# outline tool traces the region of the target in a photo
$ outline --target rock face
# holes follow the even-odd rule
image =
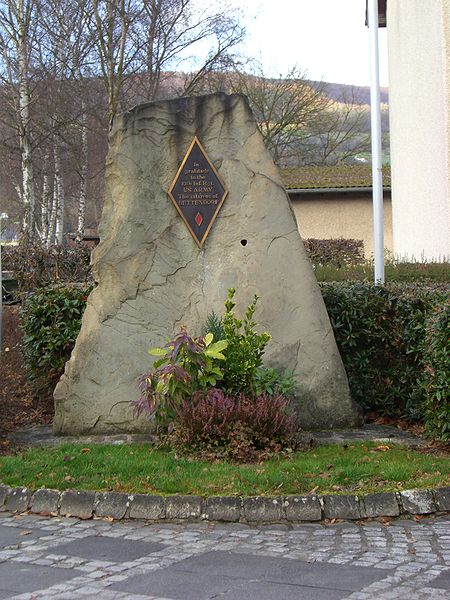
[[[100,231],[101,242],[92,257],[94,275],[98,285],[90,296],[74,351],[55,392],[54,432],[59,434],[137,432],[150,429],[151,425],[146,419],[133,417],[129,402],[138,397],[136,378],[150,369],[153,359],[147,353],[148,348],[161,345],[183,325],[198,335],[209,311],[222,314],[228,287],[236,287],[237,312],[249,305],[255,293],[260,296],[256,317],[262,328],[273,335],[266,351],[266,364],[294,370],[299,382],[298,406],[300,423],[307,429],[348,427],[361,424],[360,411],[350,398],[346,376],[317,283],[304,250],[295,219],[275,165],[265,147],[245,97],[238,95],[215,94],[201,97],[184,98],[141,105],[117,118],[113,129],[107,167],[106,194]],[[229,192],[202,248],[198,247],[167,193],[194,136],[198,137]]]

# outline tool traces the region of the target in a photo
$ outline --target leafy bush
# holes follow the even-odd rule
[[[419,418],[424,395],[423,390],[417,383],[423,368],[424,338],[427,320],[437,305],[448,302],[447,286],[401,285],[378,286],[371,284],[355,283],[341,284],[321,284],[322,294],[329,314],[338,346],[346,369],[353,398],[366,410],[375,410],[391,416],[400,415]]]
[[[446,442],[450,442],[450,315],[450,305],[437,307],[427,324],[425,337],[424,352],[424,359],[425,366],[420,384],[425,396],[422,407],[422,412],[426,431],[428,435]]]
[[[47,248],[40,245],[2,246],[2,269],[12,271],[18,284],[19,292],[26,292],[58,283],[87,283],[91,282],[90,269],[90,249],[84,245],[64,246],[54,246]]]
[[[170,444],[178,447],[204,451],[211,457],[229,457],[248,460],[264,449],[277,449],[285,446],[292,432],[297,430],[294,417],[287,410],[289,401],[281,392],[287,391],[292,392],[295,383],[291,372],[280,373],[276,369],[262,368],[262,356],[270,337],[268,333],[258,334],[255,330],[257,324],[253,319],[257,301],[257,295],[246,310],[244,320],[237,319],[234,313],[234,289],[230,289],[225,304],[225,313],[222,320],[212,312],[208,317],[203,336],[191,338],[184,327],[164,348],[150,349],[150,354],[160,357],[154,364],[154,370],[143,375],[139,381],[141,396],[134,406],[136,414],[144,412],[164,426],[168,426]],[[223,338],[213,343],[214,334]]]
[[[235,304],[234,300],[235,290],[231,287],[228,292],[228,297],[225,303],[225,314],[221,321],[223,329],[224,337],[227,343],[226,358],[223,368],[223,376],[219,386],[231,394],[237,394],[243,392],[251,394],[254,390],[254,383],[257,370],[262,366],[262,359],[265,348],[270,339],[270,335],[266,332],[259,334],[255,331],[257,324],[253,319],[258,299],[255,295],[252,303],[247,307],[243,321],[237,319],[234,313]]]
[[[139,380],[141,395],[134,405],[136,415],[146,412],[149,417],[154,417],[162,424],[168,424],[175,416],[179,406],[185,398],[191,397],[200,390],[215,386],[218,380],[222,380],[223,374],[218,361],[223,361],[225,358],[222,352],[227,346],[226,340],[213,343],[213,336],[210,332],[205,337],[201,336],[193,338],[187,333],[186,328],[182,327],[180,332],[162,348],[154,348],[149,350],[149,354],[161,357],[154,363],[154,370],[143,375]]]
[[[364,245],[363,240],[347,239],[342,238],[332,239],[315,239],[311,238],[304,240],[304,245],[307,252],[308,256],[313,264],[318,266],[327,265],[332,265],[338,269],[346,265],[364,264]]]
[[[288,369],[282,371],[278,368],[264,367],[264,366],[257,369],[255,373],[253,384],[254,394],[259,395],[265,393],[270,395],[279,394],[289,397],[294,395],[297,385],[293,372]]]
[[[69,358],[76,340],[81,324],[81,320],[86,304],[87,297],[91,290],[90,287],[57,287],[44,290],[40,290],[28,296],[22,305],[21,314],[21,325],[24,332],[23,344],[25,364],[30,378],[39,391],[51,392],[62,374],[65,364]]]
[[[175,427],[171,437],[177,447],[184,448],[218,458],[227,458],[244,461],[254,460],[261,457],[261,452],[276,452],[283,448],[295,446],[295,435],[298,429],[294,415],[289,411],[289,401],[280,394],[269,395],[264,393],[256,397],[249,397],[243,394],[231,396],[218,389],[211,389],[206,392],[198,392],[191,398],[185,398],[177,411]]]

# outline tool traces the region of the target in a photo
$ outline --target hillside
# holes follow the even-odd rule
[[[328,97],[338,102],[343,97],[351,97],[353,92],[354,97],[358,102],[360,104],[365,104],[370,105],[370,87],[366,86],[353,86],[339,83],[325,82],[326,90]],[[382,103],[388,105],[389,103],[389,94],[387,86],[380,88],[380,98]],[[318,82],[312,81],[313,84],[318,84]]]

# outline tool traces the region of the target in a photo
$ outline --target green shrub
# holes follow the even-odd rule
[[[288,369],[281,370],[277,368],[266,367],[262,366],[256,370],[253,383],[254,393],[258,395],[265,393],[269,395],[277,394],[277,393],[287,397],[294,396],[297,387],[297,383],[293,372]]]
[[[358,283],[321,284],[322,293],[330,318],[336,339],[347,373],[352,396],[366,411],[373,410],[392,416],[399,415],[419,418],[424,395],[418,381],[423,368],[423,342],[427,320],[437,305],[445,302],[448,297],[446,286],[392,284],[388,286]]]
[[[23,350],[26,368],[30,378],[38,390],[45,392],[51,392],[63,372],[65,364],[69,358],[81,325],[81,320],[91,288],[81,287],[56,287],[44,290],[39,290],[27,297],[22,305],[21,314],[21,325],[24,333],[23,344]]]
[[[424,360],[425,366],[420,384],[425,396],[422,407],[422,413],[426,431],[429,436],[445,442],[450,442],[450,305],[437,307],[427,324],[424,349]]]
[[[256,374],[257,370],[262,366],[262,358],[267,344],[272,337],[266,332],[259,334],[255,331],[258,324],[253,320],[258,298],[255,294],[252,304],[247,307],[243,320],[238,319],[234,313],[235,304],[234,300],[235,290],[231,287],[228,291],[228,297],[225,303],[225,313],[222,319],[224,338],[227,342],[226,359],[223,368],[223,376],[219,386],[229,394],[248,393],[253,393]]]
[[[225,305],[226,312],[222,320],[211,312],[203,329],[204,335],[195,338],[189,335],[185,327],[162,348],[153,348],[149,350],[150,354],[159,357],[151,371],[142,375],[138,381],[142,396],[133,404],[136,415],[146,412],[149,418],[155,418],[163,426],[169,425],[176,415],[177,411],[184,400],[191,398],[198,392],[203,392],[217,387],[232,395],[244,392],[254,395],[256,384],[256,372],[262,367],[262,356],[270,335],[266,333],[258,334],[255,330],[257,323],[252,320],[258,299],[256,295],[253,301],[246,311],[243,322],[234,316],[234,289],[230,288]],[[288,378],[285,374],[285,380],[279,377],[280,382],[288,385]],[[211,328],[220,339],[215,339],[214,334]]]

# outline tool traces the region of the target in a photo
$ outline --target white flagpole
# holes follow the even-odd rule
[[[372,166],[373,208],[374,267],[374,279],[375,283],[385,284],[384,265],[384,238],[383,205],[382,162],[381,137],[381,119],[379,69],[378,30],[378,0],[368,0],[368,17],[370,46],[371,90],[370,94],[371,102],[371,132]]]

